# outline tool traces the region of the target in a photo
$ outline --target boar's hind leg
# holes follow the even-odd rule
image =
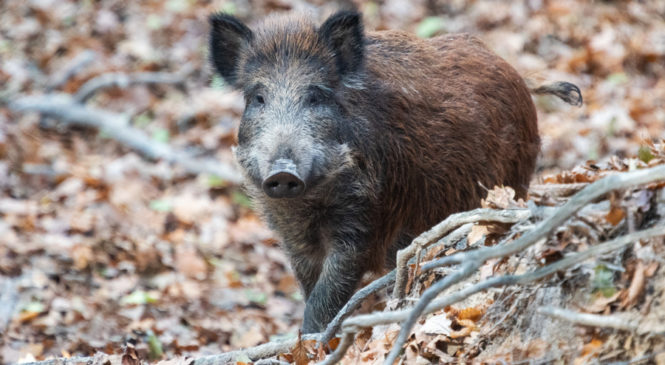
[[[327,325],[347,302],[354,292],[367,268],[367,261],[362,259],[362,255],[356,250],[348,248],[334,248],[325,259],[321,273],[313,289],[307,298],[302,331],[306,333],[311,333],[323,331]]]

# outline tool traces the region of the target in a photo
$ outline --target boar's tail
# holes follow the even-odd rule
[[[554,83],[531,88],[531,92],[535,94],[549,94],[557,96],[565,102],[572,105],[577,106],[581,106],[583,103],[583,98],[579,87],[571,83],[567,82],[559,81]]]

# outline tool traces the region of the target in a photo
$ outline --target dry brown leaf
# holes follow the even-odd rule
[[[207,272],[207,264],[198,254],[194,248],[188,245],[176,245],[175,263],[178,271],[188,277],[200,280],[205,279]]]
[[[337,348],[341,340],[339,337],[333,337],[328,343],[328,347],[332,350],[330,351],[335,351]]]
[[[462,309],[458,312],[457,316],[458,320],[470,320],[474,322],[480,319],[484,313],[484,309],[481,309],[477,307],[469,307]]]
[[[28,322],[38,317],[41,313],[42,312],[30,311],[25,311],[20,314],[18,318],[19,322],[23,323]]]
[[[625,212],[622,208],[615,206],[613,206],[609,212],[604,216],[605,220],[614,226],[618,225],[624,218],[625,216]]]
[[[598,313],[603,312],[607,309],[609,305],[617,300],[621,295],[623,291],[618,291],[610,297],[606,297],[603,295],[599,295],[595,296],[593,302],[588,305],[584,307],[584,310],[591,313]]]
[[[657,365],[665,365],[665,352],[661,352],[655,356],[654,360],[656,364]]]
[[[547,353],[550,348],[550,343],[541,339],[536,339],[531,341],[530,341],[525,350],[524,358],[537,359],[544,357]]]
[[[653,276],[657,271],[660,265],[659,262],[655,261],[652,261],[647,267],[645,271],[645,276],[649,278]]]
[[[140,362],[140,357],[134,346],[130,345],[127,345],[121,358],[121,361],[122,365],[140,365],[141,361]]]
[[[293,360],[296,365],[307,365],[310,360],[310,354],[313,354],[314,347],[317,341],[311,340],[303,340],[299,331],[299,336],[297,342],[291,350],[291,354],[293,355]]]
[[[575,359],[574,362],[575,365],[588,363],[589,359],[597,354],[600,350],[604,344],[604,341],[594,337],[590,342],[584,345],[582,349],[581,356]]]
[[[278,290],[284,293],[290,294],[298,291],[298,284],[294,276],[292,275],[284,275],[280,280],[277,286],[277,290]]]
[[[507,209],[516,205],[514,198],[516,193],[511,187],[495,186],[493,189],[489,190],[486,198],[481,200],[481,206],[484,208]]]
[[[487,225],[478,224],[474,224],[476,225],[473,225],[467,237],[468,245],[472,245],[476,244],[479,240],[486,236],[490,233],[490,231]]]
[[[72,247],[71,254],[73,261],[74,267],[78,270],[82,270],[88,267],[90,262],[94,261],[94,254],[92,249],[89,245],[79,244]]]
[[[621,308],[625,309],[634,306],[638,299],[641,295],[644,289],[646,281],[645,278],[645,272],[647,268],[645,264],[640,260],[638,260],[634,270],[633,277],[630,285],[623,298],[621,302]]]
[[[281,353],[277,356],[280,361],[284,361],[289,363],[293,363],[294,362],[294,358],[293,354],[289,353]]]
[[[259,344],[263,341],[265,337],[262,331],[258,325],[252,325],[248,330],[241,334],[236,338],[232,341],[232,345],[242,348],[247,347],[255,346]]]

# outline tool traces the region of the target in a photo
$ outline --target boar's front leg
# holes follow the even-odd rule
[[[310,293],[306,293],[307,297],[302,329],[304,333],[322,332],[327,325],[352,296],[368,267],[364,253],[356,247],[346,242],[332,248],[324,260],[319,277]]]

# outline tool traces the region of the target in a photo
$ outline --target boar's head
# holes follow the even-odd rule
[[[270,199],[297,198],[317,193],[317,188],[352,164],[353,117],[349,112],[348,90],[362,88],[364,39],[360,14],[353,12],[340,12],[328,18],[319,28],[303,17],[271,17],[253,31],[235,17],[225,14],[216,14],[210,17],[211,26],[210,51],[213,65],[226,82],[244,93],[246,104],[238,132],[238,145],[235,151],[236,157],[246,176],[251,195],[264,194]]]

